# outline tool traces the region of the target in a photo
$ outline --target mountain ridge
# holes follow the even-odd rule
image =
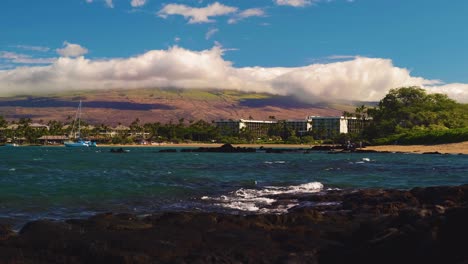
[[[123,124],[128,124],[137,118],[143,123],[152,122],[159,122],[164,123],[177,121],[182,118],[189,121],[202,119],[206,121],[221,119],[239,119],[243,118],[268,119],[274,116],[277,119],[303,119],[310,115],[333,116],[341,115],[343,111],[352,111],[359,102],[308,103],[291,96],[284,96],[261,93],[250,93],[228,90],[192,90],[151,88],[153,89],[126,89],[70,92],[42,95],[25,95],[0,98],[0,114],[8,120],[23,118],[29,118],[46,122],[50,120],[64,121],[74,116],[79,99],[83,101],[83,119],[92,124],[106,124],[110,125]]]

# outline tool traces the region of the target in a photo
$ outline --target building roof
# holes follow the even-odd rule
[[[59,135],[47,135],[40,137],[39,140],[65,140],[69,138],[67,136]]]
[[[115,127],[114,126],[113,130],[120,131],[130,130],[130,128],[126,126],[120,125],[119,125]]]

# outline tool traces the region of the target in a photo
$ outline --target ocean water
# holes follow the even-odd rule
[[[45,218],[54,219],[82,218],[103,212],[128,212],[143,215],[156,212],[175,211],[213,211],[239,213],[281,213],[295,205],[294,201],[280,207],[272,207],[275,201],[271,194],[290,193],[310,193],[332,189],[387,188],[408,189],[418,187],[468,184],[468,155],[458,155],[378,154],[329,154],[325,152],[272,154],[260,153],[159,153],[160,148],[128,148],[129,153],[111,153],[109,148],[72,149],[61,147],[19,147],[15,148],[1,147],[0,152],[0,222],[19,227],[28,221]]]

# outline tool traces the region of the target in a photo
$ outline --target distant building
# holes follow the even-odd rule
[[[312,120],[312,128],[315,136],[321,139],[330,138],[336,135],[343,133],[348,133],[348,125],[347,118],[343,117],[333,117],[313,116],[309,116],[308,119]]]
[[[42,129],[49,130],[49,126],[43,124],[37,123],[31,123],[27,125],[30,127],[36,129]]]
[[[67,139],[68,141],[68,137],[63,135],[44,135],[38,139],[41,144],[48,145],[56,145],[63,144]]]
[[[332,137],[338,135],[342,133],[346,134],[351,133],[356,134],[360,133],[365,126],[369,123],[370,119],[359,119],[355,117],[345,117],[341,116],[337,117],[310,116],[309,116],[308,118],[312,120],[312,129],[316,135],[323,139]]]
[[[312,120],[308,118],[306,119],[290,120],[286,120],[284,121],[287,127],[293,130],[300,136],[304,135],[311,131],[312,127]]]
[[[253,133],[253,135],[259,137],[267,134],[269,128],[273,125],[279,123],[276,121],[250,120],[246,119],[240,119],[238,120],[217,120],[214,122],[216,126],[219,130],[221,134],[226,136],[231,135],[237,135],[243,130],[249,131]]]
[[[270,121],[241,119],[237,120],[218,120],[214,122],[221,134],[225,136],[234,135],[238,135],[241,131],[246,130],[251,132],[258,137],[266,135],[271,127],[278,124],[283,124],[288,128],[293,130],[300,136],[306,135],[307,133],[312,132],[319,139],[324,139],[331,138],[342,133],[360,133],[369,120],[365,118],[365,120],[354,117],[345,117],[341,116],[335,117],[310,116],[305,119],[289,120],[276,120]]]

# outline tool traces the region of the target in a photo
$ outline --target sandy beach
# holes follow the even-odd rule
[[[420,153],[431,152],[438,152],[444,154],[468,154],[468,141],[463,142],[447,144],[431,145],[391,145],[373,146],[369,146],[365,148],[368,150],[384,151],[397,152]]]

